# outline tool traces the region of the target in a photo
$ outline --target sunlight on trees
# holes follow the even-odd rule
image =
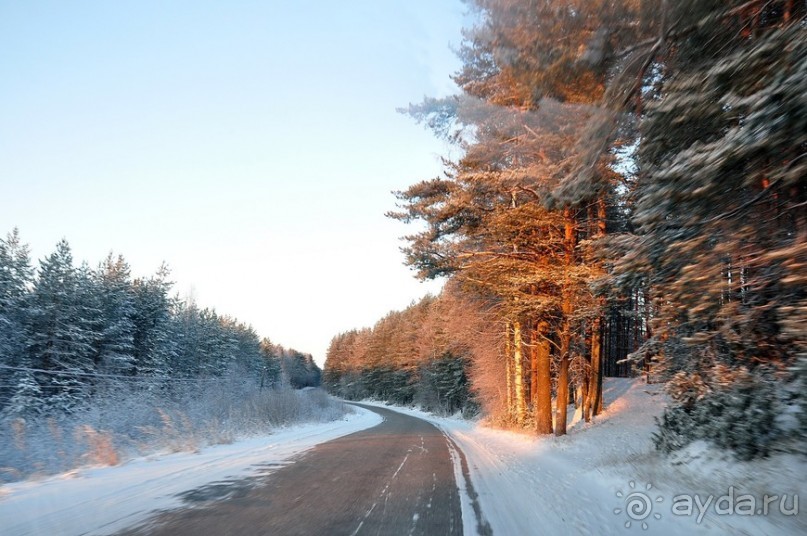
[[[690,383],[704,388],[695,398],[674,396],[660,430],[658,446],[668,451],[704,437],[745,457],[766,455],[775,441],[782,449],[804,430],[776,416],[804,410],[803,380],[807,299],[807,221],[805,217],[807,162],[807,44],[803,1],[575,1],[469,0],[476,19],[458,53],[464,64],[454,78],[463,93],[442,99],[427,98],[402,110],[462,151],[459,158],[445,162],[445,175],[417,183],[397,193],[399,208],[388,216],[413,225],[402,252],[421,278],[447,277],[451,283],[439,300],[464,300],[476,307],[496,349],[476,352],[473,344],[466,344],[470,385],[489,418],[518,427],[532,427],[537,433],[565,434],[568,405],[575,404],[587,420],[603,411],[602,376],[645,372],[649,381],[670,381],[671,392],[688,392]],[[382,342],[372,352],[372,366],[399,372],[405,359],[388,355],[392,350],[419,360],[395,343]],[[355,370],[370,365],[359,351],[344,350]],[[720,428],[742,419],[755,423],[747,430]],[[358,339],[375,336],[379,327],[354,334]],[[447,331],[448,340],[464,343],[458,332]]]

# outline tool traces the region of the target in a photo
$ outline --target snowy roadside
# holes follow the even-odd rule
[[[498,430],[457,418],[436,417],[420,410],[375,404],[425,419],[439,426],[464,451],[481,508],[495,535],[562,534],[620,534],[643,533],[666,535],[730,534],[807,535],[807,512],[793,513],[795,496],[807,501],[807,462],[805,458],[787,454],[752,462],[735,462],[698,443],[671,459],[656,454],[650,437],[655,427],[653,416],[660,415],[667,400],[658,385],[647,385],[640,379],[607,379],[605,386],[606,412],[588,424],[574,420],[567,436],[542,438]],[[767,516],[763,511],[765,495],[778,497],[769,502]]]
[[[295,462],[292,458],[320,443],[374,426],[382,421],[378,414],[356,407],[355,412],[338,421],[290,426],[268,435],[202,449],[198,452],[155,455],[131,460],[121,466],[84,468],[37,481],[32,480],[0,486],[0,532],[4,536],[110,534],[140,522],[155,512],[183,506],[183,494],[206,486],[265,474],[283,465]]]

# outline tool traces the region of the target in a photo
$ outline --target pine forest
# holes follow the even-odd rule
[[[565,435],[568,412],[579,410],[587,422],[603,412],[603,377],[643,375],[650,383],[664,383],[672,401],[659,421],[654,440],[657,448],[670,453],[702,438],[745,459],[764,457],[777,449],[804,449],[807,355],[807,5],[804,1],[688,0],[468,0],[475,17],[458,52],[463,64],[453,79],[462,92],[446,98],[427,98],[401,111],[456,148],[459,158],[444,158],[444,173],[396,191],[397,209],[387,215],[410,226],[401,251],[419,278],[445,280],[444,291],[384,317],[373,327],[340,333],[331,343],[322,379],[331,392],[349,398],[374,397],[402,404],[417,403],[443,413],[483,414],[492,423],[542,434]]]

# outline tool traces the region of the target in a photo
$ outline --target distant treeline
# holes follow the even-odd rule
[[[8,416],[33,416],[58,412],[72,412],[92,403],[93,397],[101,388],[108,389],[118,383],[153,391],[158,390],[170,391],[172,385],[236,373],[267,388],[282,383],[298,388],[320,385],[320,370],[310,356],[260,338],[251,327],[209,308],[201,309],[192,301],[172,297],[168,271],[164,266],[151,277],[132,278],[129,266],[122,256],[110,255],[94,269],[85,264],[75,267],[68,242],[61,240],[53,253],[40,261],[38,269],[32,267],[28,247],[22,243],[16,229],[4,239],[0,239],[0,414]]]
[[[483,353],[492,347],[482,338],[465,336],[479,325],[479,318],[473,310],[463,315],[463,304],[459,296],[444,292],[440,297],[429,296],[401,311],[390,312],[373,327],[345,332],[334,337],[328,349],[322,384],[332,393],[348,399],[374,398],[404,405],[416,403],[426,409],[445,414],[451,414],[460,411],[467,415],[477,413],[478,405],[470,379],[471,356]]]

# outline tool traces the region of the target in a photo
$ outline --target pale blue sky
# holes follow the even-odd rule
[[[0,0],[0,234],[18,226],[36,261],[51,252],[59,238],[68,238],[77,259],[97,263],[111,250],[124,255],[137,275],[152,274],[163,260],[170,264],[178,293],[194,292],[198,302],[252,324],[261,335],[313,354],[321,364],[330,338],[337,332],[372,323],[389,310],[402,307],[437,286],[417,283],[402,262],[397,238],[408,229],[382,216],[395,205],[390,191],[441,173],[439,158],[450,149],[394,109],[426,96],[442,95],[454,91],[449,76],[460,65],[448,46],[459,46],[465,9],[460,0],[230,1],[45,2]]]

